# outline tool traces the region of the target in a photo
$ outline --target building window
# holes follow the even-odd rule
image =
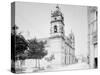
[[[55,24],[54,28],[54,32],[57,33],[57,26]]]
[[[94,58],[95,62],[94,66],[96,67],[94,68],[98,68],[98,58],[96,58],[98,57]]]
[[[57,18],[55,16],[55,20],[57,20]]]
[[[63,35],[63,27],[61,27],[61,32]]]

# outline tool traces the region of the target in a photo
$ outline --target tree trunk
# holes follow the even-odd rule
[[[39,70],[39,59],[37,59],[37,66]]]
[[[40,59],[38,59],[38,60],[39,70],[40,68]]]
[[[34,60],[36,60],[36,64],[35,66],[37,69],[37,59]]]

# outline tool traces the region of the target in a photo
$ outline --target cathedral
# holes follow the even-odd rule
[[[47,56],[44,57],[41,61],[41,66],[45,65],[43,66],[47,67],[58,67],[71,64],[74,64],[76,59],[75,56],[75,37],[73,33],[71,32],[68,37],[67,35],[66,37],[64,28],[65,26],[64,21],[64,17],[58,5],[57,5],[55,10],[51,12],[51,20],[50,24],[51,22],[50,32],[50,36],[49,38],[41,39],[47,42],[46,45],[46,49],[48,53]]]
[[[66,36],[65,33],[64,27],[65,27],[64,21],[64,17],[58,5],[57,5],[55,10],[51,12],[51,18],[50,25],[51,23],[50,32],[50,37],[45,38],[41,39],[38,39],[38,41],[44,41],[46,42],[45,47],[46,52],[47,50],[47,55],[43,58],[40,60],[40,64],[37,64],[37,66],[39,65],[46,70],[47,69],[53,68],[54,69],[60,67],[66,66],[71,64],[75,64],[76,63],[75,50],[75,37],[72,31],[69,35],[70,36]],[[20,67],[18,66],[25,68],[30,71],[32,71],[29,69],[34,67],[35,69],[35,59],[27,59],[23,62],[25,63],[21,66],[20,65],[15,67]],[[16,66],[17,65],[20,63],[16,62]]]
[[[97,27],[98,19],[98,11],[96,6],[82,6],[82,8],[75,7],[75,8],[71,6],[72,7],[66,7],[62,6],[62,7],[67,8],[68,11],[65,11],[65,17],[59,5],[54,6],[54,10],[51,10],[50,15],[50,17],[47,12],[44,11],[49,11],[48,7],[45,6],[47,6],[52,7],[53,3],[52,5],[28,3],[16,2],[18,3],[13,2],[15,3],[11,4],[11,19],[12,26],[11,34],[11,38],[13,38],[12,42],[11,42],[13,46],[12,45],[11,52],[11,68],[12,72],[16,73],[35,72],[51,71],[60,70],[65,70],[80,69],[97,68],[98,66],[98,33],[97,35],[98,29],[98,25]],[[71,26],[74,27],[75,28],[71,30],[69,34],[69,31],[65,28],[69,28],[70,27],[66,24],[64,24],[70,22]],[[67,22],[66,18],[68,19],[69,15],[71,16],[69,21]],[[83,32],[84,28],[85,29],[85,33]],[[72,16],[75,15],[75,14],[77,13],[77,15],[76,16]],[[83,30],[81,31],[80,32],[81,27]],[[72,26],[73,24],[76,26]],[[76,10],[75,12],[73,11]],[[84,9],[84,13],[83,11]]]

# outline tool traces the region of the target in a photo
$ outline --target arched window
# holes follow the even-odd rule
[[[55,16],[55,20],[57,20],[57,18]]]
[[[61,27],[61,32],[63,35],[63,27]]]
[[[54,32],[57,33],[57,26],[55,24],[54,28]]]

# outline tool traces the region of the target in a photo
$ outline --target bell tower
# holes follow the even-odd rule
[[[64,19],[63,15],[60,10],[59,6],[57,5],[55,10],[53,11],[51,11],[51,25],[50,32],[51,36],[64,36]]]
[[[63,60],[64,56],[64,52],[63,43],[65,42],[64,39],[64,34],[65,36],[64,31],[64,19],[63,15],[60,10],[59,6],[57,5],[54,11],[51,12],[51,23],[50,21],[51,25],[50,30],[51,37],[49,38],[48,45],[50,46],[48,50],[48,54],[49,52],[48,56],[51,57],[53,56],[54,59],[52,60],[50,64],[51,64],[52,67],[56,66],[54,67],[61,66],[64,62],[64,58]]]

